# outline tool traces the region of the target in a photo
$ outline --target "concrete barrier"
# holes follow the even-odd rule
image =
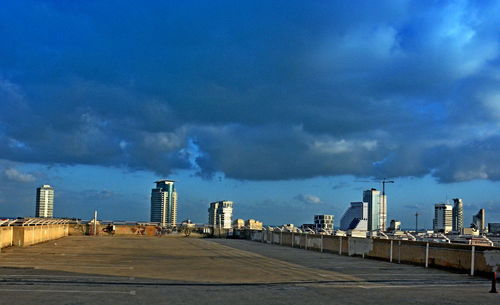
[[[0,248],[8,247],[13,245],[13,227],[7,226],[5,227],[0,227]]]
[[[118,235],[141,235],[154,236],[157,234],[157,230],[156,226],[152,225],[115,225],[115,234]]]
[[[79,236],[86,235],[88,230],[87,228],[87,224],[75,223],[77,224],[69,224],[68,235],[73,236]]]
[[[23,226],[0,227],[6,231],[1,231],[1,233],[9,232],[6,234],[1,236],[2,243],[2,247],[11,245],[16,246],[27,246],[60,238],[66,236],[68,236],[69,226],[68,224],[51,224],[47,225]],[[11,242],[7,242],[8,239]]]
[[[116,224],[114,234],[117,235],[140,235],[155,236],[157,231],[156,226],[152,225],[124,224]],[[94,235],[94,224],[71,224],[69,228],[69,235],[74,235],[78,236],[85,235]],[[109,235],[112,234],[106,231],[108,224],[97,224],[97,235]],[[227,233],[225,231],[224,235]]]
[[[426,242],[402,240],[374,239],[313,234],[297,233],[264,230],[262,231],[250,231],[243,235],[254,241],[270,243],[316,251],[327,252],[345,255],[384,260],[395,263],[403,263],[421,265],[425,267],[444,268],[473,274],[490,274],[495,267],[492,257],[498,256],[490,254],[500,252],[500,247],[474,246],[470,245]],[[495,264],[500,265],[500,260]]]

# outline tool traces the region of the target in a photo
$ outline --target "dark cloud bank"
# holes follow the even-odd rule
[[[434,175],[441,182],[465,181],[473,179],[500,180],[498,156],[500,141],[499,4],[495,1],[380,1],[258,2],[252,1],[158,2],[98,1],[61,2],[57,1],[6,3],[0,14],[0,158],[14,162],[52,164],[92,164],[150,170],[165,176],[178,169],[196,168],[204,177],[219,172],[236,179],[262,180],[289,179],[346,174],[383,177]],[[10,175],[26,180],[31,178],[10,170]]]

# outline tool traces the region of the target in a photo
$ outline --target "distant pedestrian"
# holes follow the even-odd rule
[[[113,226],[110,224],[108,224],[104,230],[102,231],[104,231],[110,235],[112,234],[112,232]]]

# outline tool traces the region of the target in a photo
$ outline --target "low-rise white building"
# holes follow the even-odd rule
[[[353,230],[362,231],[366,231],[368,227],[368,202],[351,202],[351,205],[344,214],[341,220],[340,229],[344,231]]]
[[[333,231],[334,225],[334,215],[315,215],[314,218],[314,223],[316,232],[325,231]]]
[[[251,230],[262,230],[263,226],[263,222],[252,219],[249,219],[245,221],[245,227]]]
[[[393,219],[390,221],[390,225],[388,231],[393,232],[399,231],[401,226],[401,222],[397,220]]]

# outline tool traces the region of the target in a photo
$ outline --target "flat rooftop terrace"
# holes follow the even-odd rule
[[[477,304],[500,304],[500,295],[488,293],[491,283],[485,279],[433,269],[304,250],[243,240],[155,237],[102,237],[73,236],[24,248],[15,247],[4,249],[0,255],[0,292],[3,300],[12,300],[19,304],[212,304],[256,304]]]

